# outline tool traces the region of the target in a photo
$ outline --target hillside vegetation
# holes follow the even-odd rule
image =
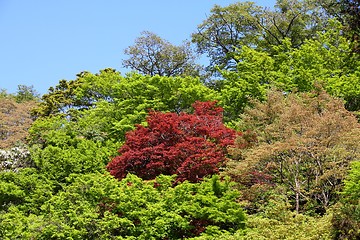
[[[188,42],[176,47],[152,33],[145,32],[124,52],[130,57],[122,62],[133,71],[124,75],[114,69],[108,68],[95,73],[81,72],[72,80],[61,80],[40,97],[32,87],[20,85],[15,95],[2,90],[0,96],[0,239],[290,239],[360,239],[360,62],[359,47],[360,25],[360,1],[330,0],[320,2],[300,0],[278,0],[273,10],[265,9],[250,2],[238,2],[225,7],[215,6]],[[209,67],[195,63],[197,54],[206,54],[210,60]]]

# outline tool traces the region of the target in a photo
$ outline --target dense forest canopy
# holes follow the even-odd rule
[[[310,0],[278,0],[273,9],[264,8],[252,2],[239,2],[223,7],[216,5],[192,35],[191,40],[177,46],[146,30],[124,51],[129,58],[122,61],[131,71],[124,75],[110,67],[95,73],[82,71],[71,80],[61,80],[41,97],[32,86],[19,85],[17,93],[0,92],[0,239],[360,239],[360,108],[359,1],[339,0],[314,1]],[[196,62],[198,56],[203,54],[210,59],[210,65],[202,66]]]

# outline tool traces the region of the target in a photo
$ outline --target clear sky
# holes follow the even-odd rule
[[[185,40],[189,40],[192,33],[196,31],[196,27],[210,14],[210,9],[216,4],[225,6],[239,1],[233,0],[57,0],[0,0],[0,89],[6,89],[8,93],[15,93],[18,85],[32,85],[41,94],[46,93],[49,87],[54,86],[62,79],[75,79],[77,73],[84,71],[96,73],[101,69],[109,67],[114,68],[124,74],[127,70],[121,67],[121,62],[126,57],[123,53],[124,49],[134,44],[134,40],[138,37],[142,31],[150,31],[175,45],[181,44]],[[274,6],[275,0],[254,0],[258,5],[270,7]]]

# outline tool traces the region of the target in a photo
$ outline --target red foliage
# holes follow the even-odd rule
[[[164,174],[168,175],[177,174],[177,180],[180,181],[188,180],[192,182],[199,182],[204,176],[213,174],[218,172],[220,167],[224,165],[226,158],[227,150],[227,146],[233,145],[236,135],[235,131],[224,126],[222,122],[222,115],[223,109],[220,107],[216,107],[216,102],[197,102],[193,104],[194,114],[180,113],[182,114],[171,113],[151,112],[147,119],[148,127],[138,125],[135,130],[126,134],[126,141],[119,151],[121,155],[116,157],[109,163],[107,167],[111,174],[120,180],[125,177],[127,173],[133,173],[146,180],[153,179],[160,174]]]

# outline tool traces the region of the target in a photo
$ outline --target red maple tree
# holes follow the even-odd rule
[[[120,155],[114,158],[106,167],[114,177],[120,179],[124,178],[128,173],[133,173],[146,180],[153,179],[160,174],[164,174],[168,175],[177,174],[177,181],[181,181],[188,180],[192,182],[199,182],[204,176],[217,173],[220,167],[224,166],[226,160],[227,146],[233,145],[236,135],[235,131],[224,126],[222,122],[222,117],[223,109],[216,106],[216,102],[196,102],[193,104],[194,114],[182,113],[178,114],[172,113],[151,112],[147,118],[148,126],[137,125],[135,130],[126,134],[126,142],[119,150]]]

